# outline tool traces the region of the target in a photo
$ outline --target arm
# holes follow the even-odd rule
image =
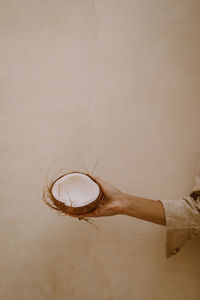
[[[130,195],[121,191],[98,177],[93,177],[101,186],[105,197],[95,210],[89,213],[82,215],[72,215],[70,216],[81,218],[94,217],[111,216],[119,214],[130,216],[158,224],[162,225],[166,225],[166,259],[177,253],[182,246],[189,240],[197,236],[200,236],[200,167],[195,178],[196,184],[189,196],[178,200],[159,200],[157,201]]]
[[[130,195],[121,191],[107,182],[106,182],[98,177],[93,176],[94,180],[100,184],[104,194],[104,198],[101,202],[96,209],[91,212],[81,215],[70,215],[72,216],[81,218],[90,217],[94,217],[111,216],[119,214],[130,216],[158,224],[162,225],[166,225],[165,219],[165,215],[163,206],[161,202],[145,198]]]
[[[165,226],[166,225],[165,214],[164,208],[162,203],[159,201],[157,201],[145,198],[134,196],[124,193],[121,194],[122,199],[123,207],[122,205],[121,214],[122,214],[144,220],[161,225]]]
[[[167,259],[176,254],[186,243],[188,241],[197,237],[200,237],[200,167],[195,177],[196,185],[192,190],[189,196],[176,200],[164,200],[164,199],[156,201],[144,198],[124,194],[123,199],[124,207],[122,210],[123,214],[131,216],[148,221],[158,224],[162,225],[166,225],[166,240],[165,251]]]

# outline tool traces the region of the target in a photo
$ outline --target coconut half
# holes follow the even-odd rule
[[[52,184],[49,190],[50,197],[57,209],[65,213],[69,212],[76,214],[81,214],[86,213],[96,208],[96,207],[99,202],[103,197],[103,193],[100,185],[92,178],[88,175],[84,173],[78,172],[71,172],[64,175],[55,180]]]

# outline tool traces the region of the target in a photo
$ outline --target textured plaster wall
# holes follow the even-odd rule
[[[1,154],[0,159],[1,176],[0,203],[0,300],[133,300],[196,300],[200,298],[200,244],[199,240],[189,241],[179,253],[167,260],[165,256],[166,227],[129,217],[119,216],[95,219],[100,232],[96,232],[91,225],[69,217],[60,217],[42,202],[41,197],[47,169],[53,161],[57,159],[50,173],[55,174],[60,168],[92,171],[98,160],[94,174],[116,186],[125,192],[154,199],[177,199],[188,194],[193,185],[195,170],[200,158],[200,133],[199,129],[200,101],[200,2],[196,0],[148,0],[46,0],[42,1],[0,0],[0,85]]]

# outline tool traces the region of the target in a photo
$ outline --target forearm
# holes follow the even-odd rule
[[[163,206],[161,202],[145,198],[134,196],[124,193],[122,193],[122,200],[123,206],[122,204],[121,214],[127,215],[130,216],[140,219],[155,223],[161,225],[165,226],[166,225],[165,214]]]

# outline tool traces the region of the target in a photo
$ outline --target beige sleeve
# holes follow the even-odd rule
[[[195,185],[191,192],[190,192],[189,196],[183,198],[179,200],[159,200],[163,205],[165,213],[166,223],[166,257],[167,259],[178,252],[185,244],[187,241],[192,239],[196,237],[200,237],[200,165],[197,169],[195,177]]]

